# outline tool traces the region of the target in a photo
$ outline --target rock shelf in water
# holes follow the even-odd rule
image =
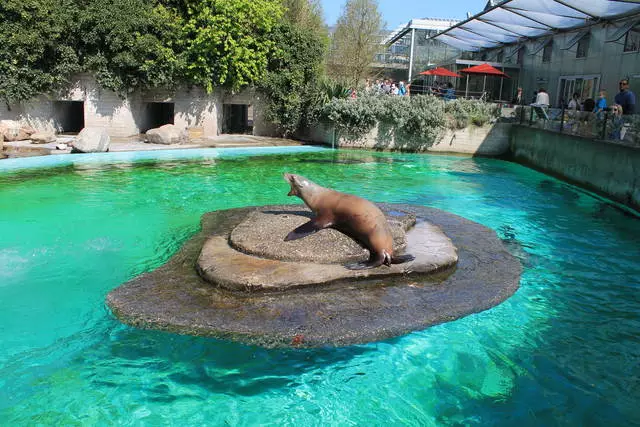
[[[493,231],[481,225],[441,210],[411,205],[379,204],[393,226],[394,248],[413,254],[417,259],[407,263],[356,271],[346,269],[341,263],[367,258],[367,252],[336,230],[324,230],[306,238],[290,242],[282,241],[289,231],[307,220],[312,214],[300,205],[253,207],[210,212],[202,216],[202,231],[192,238],[164,266],[135,278],[109,293],[106,302],[120,320],[133,326],[185,334],[216,337],[269,347],[290,346],[314,347],[328,345],[346,345],[390,338],[487,309],[505,300],[518,288],[521,269],[519,262],[509,254]]]

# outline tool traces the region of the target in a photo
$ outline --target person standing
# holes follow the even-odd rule
[[[568,109],[576,111],[577,110],[581,110],[580,98],[580,94],[578,92],[574,92],[571,100],[568,105]]]
[[[615,103],[620,105],[623,111],[623,115],[628,115],[635,114],[635,94],[629,90],[629,80],[625,78],[626,79],[621,79],[619,83],[620,91],[615,97]]]
[[[524,99],[523,91],[522,87],[518,87],[517,90],[517,91],[513,99],[512,100],[512,104],[516,105],[520,105],[523,103]]]
[[[540,88],[537,93],[535,100],[535,103],[541,106],[542,107],[547,107],[550,105],[550,101],[549,96],[545,89],[544,88]]]

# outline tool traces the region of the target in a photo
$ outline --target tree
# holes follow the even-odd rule
[[[315,108],[311,104],[315,98],[312,93],[316,90],[317,82],[322,73],[322,65],[327,45],[327,31],[322,19],[322,11],[317,1],[301,0],[284,0],[285,14],[284,21],[274,29],[272,36],[275,43],[275,50],[270,59],[266,76],[257,85],[261,92],[267,96],[266,118],[277,126],[280,133],[285,136],[292,134],[310,121],[309,113]]]
[[[183,22],[180,16],[165,7],[143,0],[89,0],[80,12],[79,25],[77,35],[78,47],[84,69],[93,72],[97,81],[103,87],[124,95],[138,89],[175,86],[185,66],[179,55],[182,42],[180,38]]]
[[[186,64],[185,77],[189,83],[204,86],[210,93],[216,85],[225,86],[235,91],[251,83],[262,80],[266,72],[269,58],[275,50],[275,43],[270,34],[284,13],[280,0],[183,0],[187,14],[183,38],[185,45],[184,59]]]
[[[331,49],[328,60],[329,73],[343,83],[355,87],[366,78],[369,73],[370,65],[379,49],[383,24],[381,16],[378,10],[378,3],[374,0],[347,0],[342,14],[339,18],[333,35]]]
[[[24,101],[63,85],[71,73],[79,70],[78,57],[69,30],[74,28],[77,9],[71,0],[1,0],[0,5],[0,77],[0,98],[9,106],[13,103]]]

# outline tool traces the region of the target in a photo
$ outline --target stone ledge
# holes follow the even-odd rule
[[[428,274],[446,270],[454,266],[458,259],[455,248],[448,237],[443,234],[438,228],[425,221],[421,221],[407,232],[405,245],[403,227],[411,225],[415,220],[415,216],[395,212],[397,217],[402,218],[395,227],[398,246],[406,246],[406,251],[416,257],[413,261],[365,270],[350,270],[338,263],[320,263],[327,260],[344,261],[341,256],[333,254],[340,245],[334,246],[336,242],[346,242],[345,247],[352,243],[351,239],[334,230],[323,230],[312,236],[292,242],[284,242],[284,237],[295,225],[304,222],[308,219],[298,207],[276,206],[249,213],[248,218],[231,232],[231,237],[238,228],[242,226],[242,234],[249,228],[253,229],[255,234],[267,236],[272,242],[272,248],[266,252],[289,251],[287,247],[292,246],[291,252],[295,252],[298,246],[304,251],[311,247],[319,262],[284,261],[259,257],[238,251],[229,245],[226,236],[213,236],[206,241],[197,262],[198,271],[203,278],[211,283],[233,291],[281,291],[298,287],[320,285],[337,281],[352,281],[379,276],[419,274]],[[256,225],[253,220],[261,218],[265,212],[274,219]],[[364,252],[367,258],[368,252],[353,244],[359,252]],[[305,254],[304,258],[313,257],[314,254]]]
[[[361,283],[342,282],[320,287],[304,288],[272,293],[245,293],[231,292],[209,284],[196,273],[194,266],[204,243],[212,236],[225,236],[255,208],[244,208],[206,213],[202,219],[202,231],[189,240],[167,263],[154,271],[137,277],[110,292],[106,301],[115,316],[125,323],[136,327],[162,330],[175,333],[214,337],[269,347],[299,346],[303,347],[340,346],[386,339],[455,319],[493,307],[511,296],[518,288],[521,271],[520,262],[507,251],[495,232],[479,224],[440,210],[419,206],[386,204],[384,208],[415,214],[419,221],[427,221],[443,230],[457,248],[459,258],[455,270],[448,276],[433,275],[410,277],[373,277]]]

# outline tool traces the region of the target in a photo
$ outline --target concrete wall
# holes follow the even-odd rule
[[[357,140],[353,140],[335,133],[332,124],[320,124],[306,132],[300,139],[307,140],[313,142],[347,148],[362,148],[384,150],[392,150],[397,149],[404,150],[449,153],[459,153],[488,156],[501,156],[509,151],[509,135],[510,123],[496,123],[491,125],[487,125],[480,127],[472,125],[464,129],[458,130],[447,130],[442,132],[433,144],[421,144],[413,140],[404,140],[396,136],[382,125],[375,126],[368,134]]]
[[[606,195],[610,198],[640,211],[640,148],[568,135],[513,124],[511,131],[510,146],[514,160],[555,175],[595,191]]]
[[[16,120],[40,130],[60,130],[60,124],[56,119],[53,101],[84,101],[84,127],[97,127],[106,129],[111,137],[126,137],[138,135],[141,129],[146,128],[146,102],[174,102],[174,124],[195,132],[202,136],[214,136],[219,134],[219,123],[221,123],[222,97],[220,91],[209,94],[200,89],[185,89],[172,92],[160,90],[143,93],[135,93],[123,98],[111,91],[100,88],[96,81],[88,73],[77,76],[66,90],[16,105],[12,105],[10,109],[4,104],[0,105],[0,119]]]

